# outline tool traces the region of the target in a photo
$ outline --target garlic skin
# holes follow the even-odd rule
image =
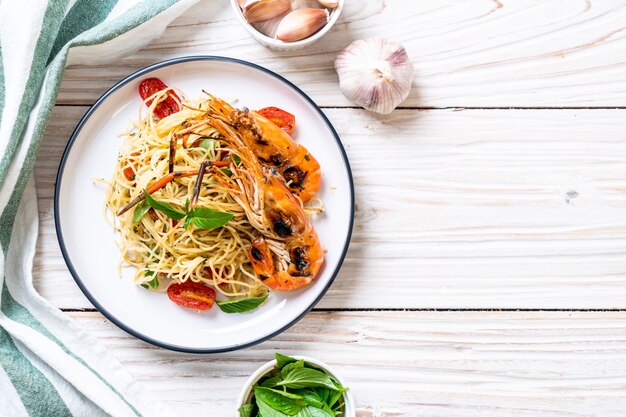
[[[403,101],[408,97],[414,76],[414,69],[409,59],[405,49],[401,44],[378,38],[373,38],[355,41],[339,53],[335,61],[335,68],[338,74],[340,82],[340,89],[346,98],[368,110],[381,114],[389,114]]]
[[[306,8],[316,8],[320,9],[324,7],[317,1],[319,0],[292,0],[292,9],[294,10]]]
[[[278,26],[276,33],[276,38],[285,42],[293,42],[307,38],[317,32],[328,23],[329,13],[327,9],[321,9],[307,8],[303,9],[294,10],[285,16]]]
[[[333,9],[337,7],[339,3],[339,0],[316,0],[324,7],[325,7]]]
[[[265,21],[281,15],[291,10],[291,0],[248,0],[241,6],[244,16],[249,23],[255,23]]]

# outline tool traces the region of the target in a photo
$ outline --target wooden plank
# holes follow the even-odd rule
[[[441,110],[431,111],[401,110],[388,117],[376,118],[356,109],[334,109],[326,111],[346,145],[356,182],[357,212],[353,239],[343,270],[319,306],[326,308],[626,308],[626,146],[626,110]],[[68,308],[90,307],[68,274],[56,242],[51,199],[55,174],[63,146],[86,107],[55,107],[35,170],[42,223],[35,266],[35,283],[40,292],[57,306]]]
[[[599,417],[622,416],[626,406],[626,313],[590,313],[536,312],[532,313],[448,312],[394,312],[338,313],[311,313],[286,333],[260,345],[242,351],[207,356],[179,354],[153,347],[127,335],[96,313],[71,313],[88,332],[96,336],[125,366],[129,372],[179,415],[210,415],[222,416],[233,415],[234,403],[247,377],[277,351],[288,354],[302,354],[316,357],[330,364],[347,380],[355,398],[359,417],[471,416],[492,417],[534,417],[538,416]]]
[[[257,43],[236,20],[228,2],[224,0],[199,3],[170,25],[162,37],[141,51],[114,64],[75,66],[66,71],[59,97],[59,103],[89,104],[114,83],[134,71],[167,58],[203,54],[221,55],[250,60],[280,73],[299,85],[323,106],[345,106],[349,104],[339,91],[333,64],[336,54],[355,39],[381,36],[401,42],[405,45],[415,66],[417,75],[411,95],[403,106],[438,107],[483,106],[491,107],[514,106],[624,106],[626,90],[626,2],[609,0],[563,1],[507,0],[433,1],[379,0],[348,1],[340,21],[327,36],[318,43],[301,51],[279,52],[269,50]]]

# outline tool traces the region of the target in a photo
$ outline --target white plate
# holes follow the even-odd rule
[[[354,213],[354,193],[351,173],[345,152],[333,127],[315,103],[293,84],[271,71],[247,62],[228,58],[200,56],[180,58],[159,63],[134,73],[111,88],[94,104],[79,123],[66,148],[59,168],[55,193],[55,220],[59,242],[66,262],[77,284],[98,310],[125,331],[148,342],[168,349],[197,353],[208,353],[235,350],[263,341],[280,333],[295,323],[319,301],[333,281],[345,256],[351,235]],[[253,312],[229,315],[216,308],[200,313],[179,307],[168,299],[166,294],[149,292],[131,282],[132,271],[126,271],[121,278],[116,270],[121,255],[115,244],[116,234],[102,215],[105,193],[103,187],[92,183],[95,177],[111,178],[122,139],[115,136],[126,128],[130,120],[136,119],[141,100],[137,92],[139,82],[148,77],[158,77],[168,85],[179,87],[189,98],[200,97],[202,88],[224,98],[238,98],[238,105],[254,109],[276,105],[293,113],[297,120],[295,139],[308,148],[321,164],[322,183],[318,196],[324,200],[325,213],[313,221],[322,244],[327,251],[324,265],[317,279],[309,287],[290,293],[272,292],[267,303]]]

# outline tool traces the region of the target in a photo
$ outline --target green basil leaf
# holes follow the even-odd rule
[[[266,300],[268,296],[267,295],[259,297],[254,297],[241,299],[224,301],[217,301],[216,303],[220,309],[224,312],[229,314],[247,312],[253,310],[257,308]]]
[[[253,417],[254,405],[252,404],[245,404],[238,409],[238,410],[240,417]]]
[[[297,395],[265,387],[255,386],[254,389],[254,394],[256,398],[271,406],[275,410],[277,410],[287,415],[293,415],[299,412],[305,405],[303,399]]]
[[[193,219],[192,217],[188,216],[185,219],[184,224],[184,228],[187,230]]]
[[[233,215],[228,214],[229,217],[214,218],[214,219],[205,218],[193,217],[192,221],[195,226],[202,229],[214,229],[222,226],[230,221]]]
[[[310,389],[293,389],[292,392],[297,395],[301,396],[306,404],[314,407],[321,408],[326,405],[322,400],[318,394],[314,391]]]
[[[309,407],[303,407],[302,410],[292,417],[312,417],[312,415],[310,411],[309,412]]]
[[[155,273],[154,271],[146,271],[145,276],[147,277],[154,276],[152,280],[148,281],[141,285],[147,285],[147,286],[143,288],[150,288],[154,289],[158,288],[159,284],[158,276],[157,278],[155,275],[154,277]]]
[[[297,359],[284,355],[281,354],[277,352],[275,354],[275,358],[277,362],[277,366],[280,370],[281,369],[286,365],[290,363],[297,362]]]
[[[343,386],[342,385],[337,379],[330,375],[329,376],[336,388],[336,391],[332,391],[327,402],[330,407],[333,407],[337,402],[342,396],[344,392],[348,391],[348,388]]]
[[[193,219],[192,217],[188,216],[185,218],[184,227],[185,229],[189,229],[188,228],[191,223]]]
[[[146,200],[142,200],[135,208],[133,214],[133,223],[139,223],[139,222],[143,217],[150,209],[151,208]]]
[[[278,385],[288,388],[324,387],[330,389],[335,390],[336,388],[329,376],[320,371],[308,368],[297,368],[288,373]]]
[[[177,220],[181,220],[186,214],[173,208],[170,204],[156,200],[145,190],[143,190],[144,195],[148,205],[156,210],[160,211],[170,218]]]
[[[273,387],[277,386],[278,382],[279,382],[282,380],[279,375],[265,379],[266,380],[262,381],[260,385],[264,387]]]
[[[192,217],[203,218],[211,218],[217,215],[227,215],[231,217],[231,219],[233,215],[229,213],[219,211],[208,208],[202,207],[197,207],[192,209],[189,213]]]
[[[332,391],[327,401],[327,403],[329,407],[333,407],[338,400],[342,397],[344,391]]]
[[[304,360],[298,360],[298,361],[285,365],[281,370],[280,374],[282,378],[285,378],[293,369],[302,368],[304,367]]]
[[[288,415],[276,410],[255,395],[255,399],[257,407],[258,407],[260,416],[265,417],[288,417]]]
[[[306,408],[312,417],[335,417],[334,413],[329,413],[326,411],[322,409],[310,406],[306,407]]]
[[[207,208],[199,207],[192,210],[189,214],[195,226],[199,228],[208,229],[212,229],[220,227],[229,222],[234,216],[233,214],[214,210]]]
[[[342,386],[340,382],[333,376],[329,374],[326,372],[329,376],[329,377],[333,382],[337,389],[340,390],[346,391],[349,389],[347,388]]]
[[[328,388],[322,387],[318,387],[316,390],[316,391],[324,403],[326,403],[328,400],[330,395],[330,391]]]
[[[300,395],[283,390],[273,389],[267,387],[263,387],[256,385],[255,385],[254,389],[258,389],[257,388],[261,391],[270,392],[295,401],[299,403],[303,406],[305,406],[306,405],[303,399]]]

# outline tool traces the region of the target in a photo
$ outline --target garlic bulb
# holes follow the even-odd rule
[[[291,10],[291,0],[246,0],[241,7],[248,23],[254,23],[268,20],[277,17],[290,10]]]
[[[335,61],[335,67],[339,77],[341,90],[348,99],[368,110],[383,114],[390,114],[409,94],[414,75],[414,70],[405,49],[401,44],[377,38],[356,41],[340,52]]]
[[[328,21],[329,13],[327,9],[320,9],[309,8],[294,10],[285,16],[278,26],[276,33],[276,38],[286,42],[292,42],[307,38],[320,30]]]

